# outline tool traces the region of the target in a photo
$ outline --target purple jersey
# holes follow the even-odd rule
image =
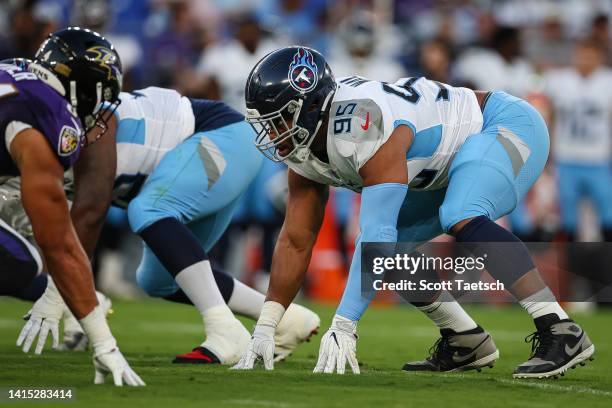
[[[7,149],[6,136],[6,131],[10,124],[15,121],[24,123],[37,130],[44,135],[59,161],[65,169],[72,166],[78,157],[79,153],[82,130],[79,119],[72,114],[69,104],[61,95],[30,72],[23,71],[14,66],[0,65],[0,176],[20,174]]]

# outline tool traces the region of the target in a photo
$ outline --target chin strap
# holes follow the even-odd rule
[[[76,81],[70,81],[70,104],[72,108],[72,113],[76,116],[78,116],[77,109],[78,104],[77,93]]]

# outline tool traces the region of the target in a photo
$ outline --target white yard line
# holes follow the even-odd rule
[[[500,382],[506,384],[532,388],[545,389],[557,391],[576,393],[582,393],[600,396],[612,397],[612,392],[574,385],[563,386],[563,385],[538,382],[525,381],[505,379],[501,378],[496,378],[492,381]]]
[[[541,382],[543,380],[538,380],[539,382],[527,380],[510,379],[502,378],[492,378],[490,377],[486,380],[516,386],[541,389],[572,393],[580,393],[608,397],[612,397],[612,392],[610,391],[600,390],[582,386],[574,385],[567,385],[553,384],[545,382]],[[463,379],[468,379],[469,375],[458,373],[452,374],[442,374],[443,377],[455,378],[459,377]]]

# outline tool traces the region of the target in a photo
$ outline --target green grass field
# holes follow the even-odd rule
[[[136,370],[147,383],[147,388],[135,389],[93,385],[93,368],[88,354],[48,351],[41,356],[24,355],[14,344],[23,322],[18,318],[28,310],[28,303],[11,300],[0,300],[0,388],[29,387],[73,387],[76,391],[76,402],[54,404],[59,406],[100,407],[200,407],[204,406],[227,407],[239,406],[274,407],[347,406],[391,406],[548,407],[570,406],[591,407],[612,407],[612,312],[579,316],[575,319],[586,329],[596,346],[595,361],[573,370],[559,380],[512,380],[512,368],[527,358],[530,348],[522,339],[532,331],[532,321],[518,308],[473,307],[469,309],[477,321],[492,333],[501,353],[501,358],[493,369],[459,374],[408,374],[399,370],[405,361],[422,358],[436,337],[436,331],[424,316],[408,307],[371,308],[359,325],[358,357],[362,365],[362,375],[315,375],[311,373],[316,361],[320,336],[300,347],[288,361],[278,364],[273,372],[234,372],[220,366],[177,366],[170,363],[175,354],[185,352],[201,342],[203,336],[200,318],[193,308],[159,301],[116,302],[110,322],[122,350]],[[314,305],[322,319],[323,330],[329,325],[334,308]],[[44,403],[8,403],[3,405],[42,407]]]

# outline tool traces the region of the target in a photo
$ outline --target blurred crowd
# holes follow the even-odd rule
[[[31,57],[47,34],[66,25],[82,25],[100,32],[113,42],[122,58],[125,74],[124,90],[153,86],[174,88],[191,97],[219,99],[244,112],[244,84],[249,71],[265,53],[288,44],[301,44],[313,47],[324,53],[337,77],[352,74],[392,82],[404,76],[423,76],[445,83],[485,90],[501,89],[532,102],[549,122],[553,139],[558,110],[552,88],[563,88],[554,75],[569,70],[581,73],[604,72],[612,61],[610,23],[612,0],[1,0],[0,11],[0,58]],[[247,194],[233,224],[212,255],[215,261],[248,283],[264,289],[275,240],[281,224],[287,182],[283,165],[266,162]],[[560,204],[554,155],[564,147],[554,142],[549,167],[525,201],[503,222],[522,238],[529,241],[558,239],[560,234],[570,240],[612,240],[612,225],[597,199],[572,201],[578,222],[568,226]],[[345,274],[357,229],[358,197],[349,191],[333,191],[323,232],[313,263],[312,293],[327,297],[325,288],[316,288],[318,272]],[[122,213],[113,211],[109,216],[99,260],[99,283],[109,291],[128,296],[136,294],[131,285],[140,244],[129,233]],[[611,127],[599,129],[606,133],[603,159],[609,168]]]

